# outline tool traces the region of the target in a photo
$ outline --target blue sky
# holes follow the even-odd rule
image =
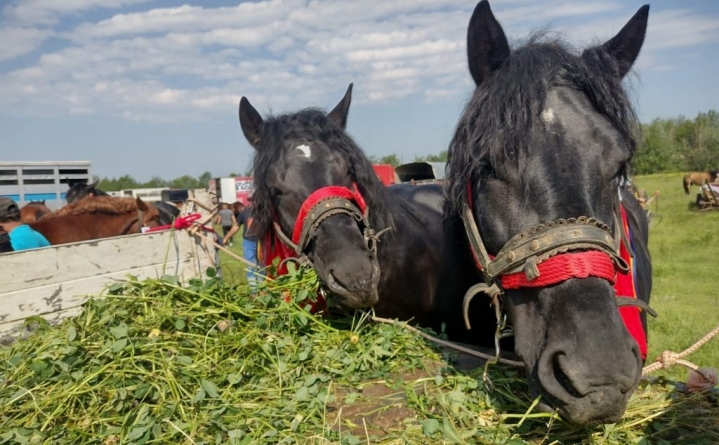
[[[472,89],[465,56],[466,28],[475,0],[276,0],[249,2],[226,1],[76,0],[0,0],[0,160],[91,160],[95,175],[110,176],[129,174],[142,181],[156,175],[169,179],[185,174],[196,176],[208,170],[218,177],[248,169],[253,151],[242,135],[237,118],[238,101],[244,94],[262,114],[297,110],[309,106],[331,109],[340,99],[350,81],[355,84],[347,130],[369,155],[398,154],[404,161],[446,149],[461,110]],[[688,116],[719,107],[719,0],[679,1],[651,1],[648,36],[629,83],[640,117],[645,122],[657,117]],[[644,2],[620,0],[498,0],[490,3],[512,44],[535,30],[550,28],[580,48],[612,37]]]

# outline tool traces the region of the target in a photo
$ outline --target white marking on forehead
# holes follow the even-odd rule
[[[296,149],[302,151],[304,157],[309,159],[311,156],[311,149],[308,145],[304,144],[297,146]]]
[[[546,123],[553,123],[555,120],[555,116],[554,112],[552,108],[546,108],[541,114],[541,116],[542,120]]]

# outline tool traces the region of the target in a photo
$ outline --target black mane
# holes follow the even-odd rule
[[[448,201],[453,212],[457,212],[467,197],[467,180],[474,181],[473,172],[490,172],[496,169],[516,169],[521,179],[526,156],[529,151],[533,120],[543,109],[548,90],[553,86],[564,85],[584,92],[599,112],[607,118],[623,136],[632,156],[636,150],[636,142],[634,134],[636,118],[627,95],[622,86],[617,63],[599,46],[589,48],[580,55],[558,40],[545,40],[542,33],[531,36],[528,43],[514,50],[500,68],[486,79],[475,91],[459,121],[449,148],[448,165]]]
[[[271,228],[274,212],[267,179],[271,170],[283,160],[286,150],[284,140],[288,138],[301,138],[312,140],[321,140],[346,160],[350,169],[350,175],[357,185],[369,208],[369,223],[377,230],[393,226],[392,217],[388,210],[388,201],[392,199],[385,187],[379,180],[369,160],[347,133],[329,121],[324,111],[312,108],[308,108],[295,113],[289,113],[276,116],[270,116],[265,119],[262,128],[262,137],[253,161],[253,172],[255,187],[253,198],[255,224],[261,237]]]

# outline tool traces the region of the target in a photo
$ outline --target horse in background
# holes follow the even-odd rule
[[[682,181],[685,192],[685,194],[689,195],[691,185],[696,185],[700,187],[704,185],[707,180],[710,183],[716,182],[719,172],[715,171],[708,171],[704,172],[692,172],[688,173],[684,176]]]
[[[630,192],[618,188],[638,147],[634,133],[637,121],[622,82],[638,56],[646,34],[649,6],[643,6],[611,40],[578,53],[557,39],[534,35],[525,44],[511,50],[504,32],[486,0],[479,2],[470,20],[467,33],[468,66],[476,87],[459,121],[449,148],[447,221],[457,221],[457,230],[470,253],[467,263],[481,273],[482,279],[466,296],[450,305],[463,307],[473,329],[475,316],[485,313],[490,300],[512,326],[515,352],[522,358],[531,392],[541,396],[540,408],[558,411],[568,421],[582,425],[617,422],[623,415],[629,399],[639,384],[646,347],[646,313],[634,306],[646,308],[651,288],[651,263],[647,247],[648,225],[645,214]],[[461,315],[447,326],[463,322]],[[633,261],[636,275],[628,267]]]
[[[146,205],[140,198],[119,198],[101,195],[93,197],[87,197],[69,204],[33,223],[29,223],[30,227],[44,235],[52,245],[63,244],[118,236],[141,232],[143,227],[156,227],[161,225],[160,214],[155,207]]]
[[[96,181],[92,183],[76,183],[69,187],[65,198],[67,203],[70,204],[80,200],[89,195],[92,196],[109,196],[107,193],[97,188],[99,181]]]
[[[40,219],[44,216],[53,212],[51,209],[45,205],[45,200],[40,201],[31,201],[24,206],[20,209],[21,217],[21,221],[25,223],[31,223],[36,221]]]
[[[69,205],[88,196],[92,197],[103,196],[110,196],[109,194],[97,187],[98,181],[91,183],[77,183],[72,185],[66,193],[66,200]],[[156,201],[151,204],[160,212],[161,221],[163,225],[168,225],[173,223],[174,219],[181,215],[180,209],[175,205],[171,203],[160,201]]]

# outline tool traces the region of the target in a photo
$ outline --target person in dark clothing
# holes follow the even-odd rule
[[[253,227],[253,205],[250,197],[248,204],[240,213],[232,228],[225,236],[223,242],[225,243],[242,227],[244,227],[243,234],[243,257],[256,266],[245,265],[248,284],[253,285],[262,280],[262,278],[258,273],[261,266],[259,261],[257,252],[259,237]]]
[[[1,225],[0,228],[0,253],[5,253],[14,251],[11,244],[9,235]]]

